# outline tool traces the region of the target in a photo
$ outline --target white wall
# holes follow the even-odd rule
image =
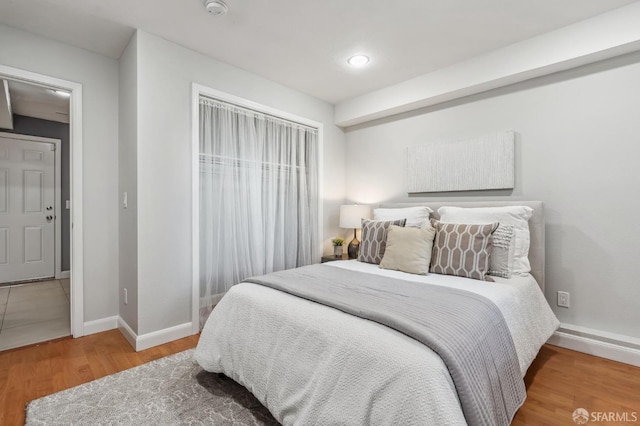
[[[506,198],[543,200],[546,210],[546,297],[561,322],[640,338],[640,287],[637,275],[637,265],[640,258],[640,223],[637,213],[640,209],[640,118],[640,53],[635,53],[437,106],[351,128],[346,132],[347,156],[347,198],[361,203],[377,203],[390,200],[419,201],[428,197],[408,197],[405,188],[405,147],[437,140],[449,140],[481,135],[499,130],[513,130],[519,133],[516,149],[516,188],[512,191],[463,194],[433,194],[429,199],[487,199]],[[571,309],[557,308],[555,299],[557,290],[570,291]]]
[[[330,239],[338,233],[338,207],[344,199],[344,133],[333,125],[333,107],[326,103],[263,78],[189,50],[138,30],[138,159],[137,163],[138,195],[138,261],[139,335],[186,323],[191,321],[191,133],[191,84],[194,82],[259,103],[324,123],[324,229],[325,251],[330,251]]]
[[[137,36],[135,33],[119,60],[119,177],[119,305],[119,315],[136,334],[138,331],[138,303],[137,232],[137,128]],[[127,208],[123,204],[123,195],[127,192]],[[123,296],[125,288],[128,292],[127,305]]]
[[[2,25],[0,25],[0,64],[80,83],[83,87],[83,138],[84,230],[84,321],[90,321],[113,316],[118,313],[117,296],[118,284],[118,213],[117,206],[118,172],[118,64],[115,60]]]

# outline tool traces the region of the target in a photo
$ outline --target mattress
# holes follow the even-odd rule
[[[255,284],[243,283],[233,287],[215,308],[203,331],[194,357],[208,371],[225,374],[248,388],[272,413],[282,424],[466,424],[451,377],[439,356],[428,348],[409,337],[385,326],[346,314],[338,310]],[[559,325],[534,279],[530,276],[507,279],[496,278],[494,283],[433,274],[421,276],[380,269],[375,265],[352,261],[335,261],[325,265],[434,285],[452,287],[480,294],[494,302],[502,313],[512,335],[523,377],[541,347]]]

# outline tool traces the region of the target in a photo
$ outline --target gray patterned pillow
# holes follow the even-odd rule
[[[487,275],[489,268],[489,262],[492,246],[492,235],[499,225],[498,223],[481,225],[477,224],[463,224],[443,223],[432,219],[432,224],[436,230],[436,234],[433,247],[430,272],[445,275],[452,275],[482,280],[491,280]]]
[[[358,256],[359,261],[367,263],[380,264],[385,252],[386,246],[387,228],[391,225],[405,227],[406,219],[402,219],[390,221],[377,221],[362,219],[362,232],[360,248]]]

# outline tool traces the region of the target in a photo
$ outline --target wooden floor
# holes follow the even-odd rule
[[[197,343],[198,336],[194,336],[136,353],[117,330],[113,330],[77,339],[70,338],[24,348],[0,352],[0,426],[23,425],[25,405],[31,400],[148,362],[152,360],[194,347]],[[640,423],[640,368],[635,367],[547,345],[543,347],[526,376],[527,400],[514,419],[513,425],[574,425],[571,415],[576,408],[584,408],[589,411],[622,412],[636,412]],[[615,424],[600,421],[601,425]],[[620,423],[628,425],[636,423]]]
[[[136,366],[169,355],[194,347],[197,343],[199,336],[193,336],[136,353],[117,329],[76,339],[68,338],[49,343],[0,352],[0,426],[24,425],[24,410],[27,403],[31,400]]]
[[[589,412],[628,413],[629,419],[633,419],[632,413],[636,413],[637,421],[616,423],[612,422],[588,422],[587,425],[640,425],[640,368],[545,344],[529,369],[525,378],[527,397],[525,404],[516,415],[512,425],[575,425],[571,416],[576,408],[583,408]]]

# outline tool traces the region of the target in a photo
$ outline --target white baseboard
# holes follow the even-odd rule
[[[88,335],[102,332],[118,328],[118,316],[114,316],[91,321],[89,321],[84,323],[84,335]]]
[[[640,367],[640,339],[610,333],[562,323],[560,327],[547,342],[548,344],[620,362]]]
[[[138,336],[136,343],[136,351],[140,351],[146,349],[179,339],[192,335],[192,323],[191,322],[145,334]]]
[[[137,350],[136,345],[137,336],[135,332],[131,328],[122,317],[118,316],[117,325],[118,330],[119,330],[128,342],[133,348]]]
[[[70,277],[70,271],[68,270],[66,271],[61,271],[60,274],[56,279],[69,279]]]
[[[192,335],[192,323],[186,323],[172,327],[141,335],[137,335],[125,321],[119,316],[117,320],[118,325],[117,327],[126,339],[136,351],[140,351]]]

